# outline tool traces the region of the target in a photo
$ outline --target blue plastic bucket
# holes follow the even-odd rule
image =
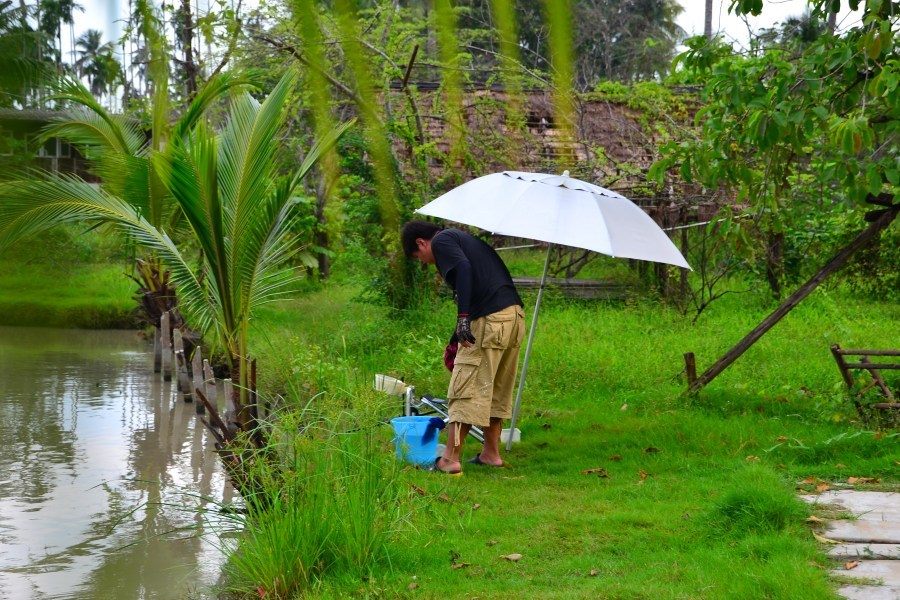
[[[438,437],[436,427],[431,423],[432,417],[424,416],[404,416],[390,420],[395,432],[394,440],[398,457],[411,463],[424,466],[433,463],[436,457]]]

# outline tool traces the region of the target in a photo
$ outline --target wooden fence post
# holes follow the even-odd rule
[[[178,388],[182,394],[183,401],[190,402],[194,399],[191,388],[191,383],[188,374],[187,362],[184,351],[183,337],[180,329],[176,328],[173,332],[174,353],[175,357],[175,364]]]
[[[684,353],[685,368],[688,387],[692,386],[697,379],[695,355],[692,351]]]
[[[171,381],[172,377],[171,361],[172,357],[170,322],[170,313],[167,311],[161,315],[161,325],[160,329],[161,335],[161,358],[163,377],[163,381]]]
[[[219,404],[218,401],[218,395],[214,373],[208,359],[203,359],[203,374],[205,386],[205,394],[209,402],[213,408],[217,408]]]
[[[235,425],[236,418],[234,406],[234,389],[232,379],[226,378],[223,383],[225,402],[224,420],[229,436],[233,437],[235,435],[237,428]]]
[[[154,348],[154,373],[161,373],[161,358],[162,354],[161,337],[161,331],[160,327],[154,327],[153,332],[154,340],[153,338]]]
[[[203,384],[203,362],[201,349],[199,345],[197,345],[194,350],[194,354],[192,360],[192,390],[203,393],[205,392]],[[197,414],[205,414],[205,407],[202,401],[198,400],[195,404]]]

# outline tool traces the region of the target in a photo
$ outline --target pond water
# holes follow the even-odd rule
[[[210,436],[196,417],[194,406],[177,399],[175,387],[153,372],[152,348],[134,332],[65,330],[0,327],[0,600],[91,599],[213,599],[210,589],[218,580],[224,558],[212,540],[195,536],[202,526],[210,526],[197,509],[229,501],[232,494],[213,451]]]

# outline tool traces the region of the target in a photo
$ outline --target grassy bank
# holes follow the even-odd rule
[[[461,480],[413,470],[404,473],[411,494],[432,498],[435,508],[414,518],[415,527],[394,541],[391,566],[365,580],[326,581],[316,594],[326,598],[345,594],[437,598],[832,598],[834,586],[826,574],[828,565],[805,520],[808,513],[795,494],[826,483],[837,487],[849,477],[878,477],[876,488],[898,490],[900,450],[897,433],[869,430],[857,422],[828,349],[833,342],[848,347],[896,347],[900,308],[893,304],[856,300],[839,291],[817,291],[697,397],[683,397],[682,352],[695,351],[701,369],[713,362],[773,309],[765,299],[746,294],[721,300],[695,325],[667,308],[649,302],[579,303],[549,296],[542,307],[519,424],[524,438],[507,456],[508,469],[468,468]],[[389,373],[417,386],[418,391],[444,397],[448,376],[441,363],[442,348],[454,322],[449,302],[399,316],[351,301],[355,291],[334,286],[269,308],[261,317],[257,351],[270,388],[292,381],[292,395],[316,396],[316,402],[352,411],[354,401],[369,394],[374,373]],[[391,431],[384,425],[381,440],[385,455],[391,454]],[[463,454],[468,458],[478,451],[472,442]]]
[[[75,226],[59,228],[39,237],[22,242],[0,255],[0,325],[35,326],[62,328],[107,329],[134,327],[134,321],[131,314],[136,305],[132,298],[136,286],[125,274],[129,267],[123,241],[117,236],[94,231],[86,232]]]

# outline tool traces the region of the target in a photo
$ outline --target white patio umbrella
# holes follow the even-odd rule
[[[477,178],[455,188],[415,211],[419,213],[481,228],[495,234],[532,239],[549,243],[538,295],[536,301],[511,421],[507,450],[511,449],[512,439],[525,380],[542,295],[546,281],[551,249],[554,244],[586,249],[611,256],[664,263],[690,269],[688,263],[665,233],[642,209],[620,194],[568,176],[568,170],[561,175],[506,171]]]

